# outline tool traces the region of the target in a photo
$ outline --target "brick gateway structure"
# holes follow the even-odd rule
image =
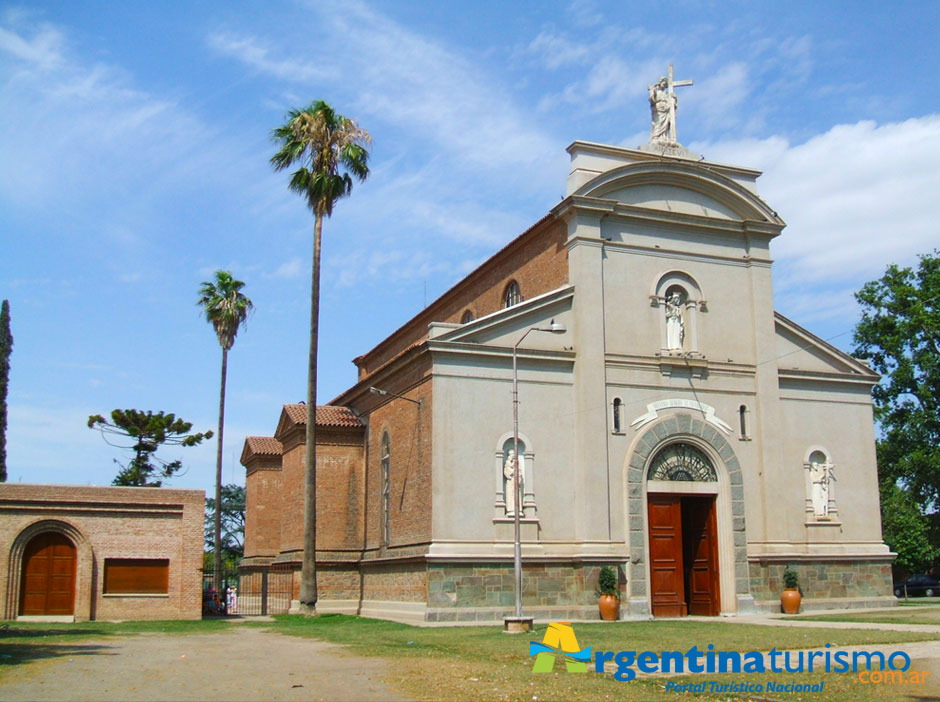
[[[3,619],[34,616],[72,617],[76,620],[111,619],[197,619],[201,617],[201,579],[205,498],[202,490],[14,484],[1,484],[0,489],[0,602]]]
[[[523,604],[526,614],[560,620],[596,618],[597,571],[607,563],[619,568],[623,617],[723,614],[779,607],[780,571],[789,563],[800,573],[805,607],[891,605],[891,552],[882,542],[870,389],[879,378],[868,368],[773,309],[771,242],[784,231],[784,221],[757,195],[757,170],[706,161],[680,147],[633,149],[574,141],[566,197],[545,216],[371,350],[356,359],[358,381],[326,406],[317,407],[319,609],[417,621],[498,621],[513,610],[513,517],[516,505],[507,489],[512,473],[512,350],[528,329],[562,323],[564,335],[531,333],[519,350],[521,518],[524,566]],[[284,405],[274,437],[248,437],[241,458],[247,469],[246,569],[266,563],[299,569],[302,545],[304,406]]]

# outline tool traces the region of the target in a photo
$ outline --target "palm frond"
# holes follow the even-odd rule
[[[277,172],[292,166],[301,166],[291,176],[288,189],[304,196],[308,205],[314,212],[331,216],[335,201],[352,193],[352,175],[361,182],[369,175],[367,145],[371,143],[371,136],[351,119],[337,114],[329,104],[321,100],[315,100],[304,109],[288,111],[286,123],[272,130],[272,140],[280,147],[269,162]]]

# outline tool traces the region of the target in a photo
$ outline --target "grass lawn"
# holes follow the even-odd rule
[[[528,635],[504,635],[498,626],[421,628],[391,622],[338,615],[325,615],[312,619],[278,615],[274,621],[248,621],[237,624],[224,620],[152,622],[49,624],[10,622],[7,629],[0,629],[0,679],[9,665],[45,656],[41,652],[91,639],[148,634],[198,635],[238,627],[262,628],[275,633],[315,638],[343,645],[356,655],[381,657],[391,662],[393,672],[388,681],[417,700],[507,700],[526,702],[553,700],[658,700],[689,699],[689,695],[666,689],[667,678],[640,675],[632,682],[616,682],[611,675],[595,674],[591,663],[587,674],[567,674],[560,662],[553,673],[533,674],[528,652],[529,640],[541,640],[545,626]],[[712,622],[672,621],[593,623],[573,625],[580,645],[596,651],[687,651],[693,644],[703,651],[710,642],[718,650],[759,651],[815,647],[824,645],[885,644],[888,651],[904,647],[887,644],[935,639],[931,634],[886,631],[805,629]],[[923,685],[862,685],[853,674],[767,674],[743,675],[698,674],[667,679],[676,682],[814,683],[824,681],[822,693],[809,693],[695,694],[705,699],[804,700],[903,700],[907,694],[924,695]]]
[[[530,635],[504,635],[498,627],[419,628],[383,621],[336,615],[322,615],[314,620],[280,615],[271,630],[284,634],[313,637],[348,646],[355,654],[393,659],[396,671],[391,681],[418,700],[504,700],[527,701],[563,699],[622,700],[675,699],[678,693],[666,690],[667,679],[641,675],[632,682],[617,682],[609,675],[567,674],[559,663],[554,673],[533,675],[527,647],[530,640],[541,640],[546,628],[540,627]],[[574,626],[580,647],[592,646],[592,650],[687,651],[693,644],[704,650],[710,642],[719,650],[760,651],[834,645],[893,643],[935,639],[931,634],[880,631],[779,628],[718,622],[658,621],[578,624]],[[769,674],[725,675],[702,674],[669,679],[678,682],[730,682],[825,683],[821,693],[762,693],[753,695],[709,694],[696,695],[710,699],[755,699],[870,700],[905,699],[896,685],[861,685],[852,674]],[[922,692],[924,686],[910,686],[912,692]]]
[[[883,610],[871,612],[860,611],[843,614],[815,615],[800,616],[799,620],[831,622],[864,622],[898,624],[940,625],[940,605],[934,602],[929,603],[911,603],[890,611]]]

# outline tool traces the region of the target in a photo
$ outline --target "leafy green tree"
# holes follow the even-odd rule
[[[5,482],[7,478],[6,453],[7,402],[10,363],[13,341],[10,325],[10,312],[9,301],[4,299],[0,305],[0,482]]]
[[[86,426],[100,431],[107,444],[130,451],[134,454],[126,465],[114,460],[122,468],[111,484],[120,486],[161,487],[164,479],[170,478],[182,469],[181,460],[164,461],[154,454],[163,445],[195,446],[212,437],[213,432],[191,433],[192,424],[176,417],[171,413],[144,411],[132,409],[123,410],[115,409],[107,420],[101,415],[90,415]],[[115,443],[108,436],[117,436],[125,439]]]
[[[862,308],[862,317],[855,330],[855,355],[869,360],[873,369],[882,374],[882,382],[873,389],[873,399],[881,433],[878,449],[879,476],[882,482],[902,482],[922,507],[936,507],[940,496],[940,255],[922,255],[916,270],[890,265],[881,279],[866,284],[855,296]]]
[[[289,189],[303,196],[315,216],[311,292],[310,338],[308,372],[305,465],[304,540],[300,594],[300,604],[306,614],[315,614],[317,598],[316,543],[316,394],[321,241],[323,219],[330,216],[337,200],[351,193],[354,177],[363,182],[369,173],[367,144],[371,143],[371,136],[352,120],[336,113],[325,101],[315,101],[304,109],[289,111],[286,123],[272,131],[272,138],[279,148],[270,161],[276,172],[298,165],[298,169],[292,173]]]
[[[245,487],[234,484],[222,485],[221,496],[221,509],[217,511],[214,506],[218,503],[212,498],[206,498],[205,543],[207,549],[214,549],[215,554],[221,553],[223,562],[233,565],[242,557],[244,540],[246,497]],[[215,527],[217,514],[221,525],[221,551],[216,545]],[[215,564],[217,573],[220,567]]]
[[[931,543],[928,523],[914,497],[909,491],[893,482],[888,481],[881,484],[881,508],[883,535],[886,543],[898,555],[894,563],[894,568],[905,575],[927,571],[938,555],[938,548]]]
[[[228,351],[232,348],[237,334],[253,307],[252,301],[241,292],[245,282],[234,279],[229,271],[217,270],[214,281],[205,281],[201,284],[197,305],[203,308],[207,321],[212,324],[222,350],[222,355],[216,466],[215,502],[222,501],[222,473],[224,416]],[[214,566],[214,585],[217,591],[221,589],[221,562],[222,558],[221,511],[215,513]]]

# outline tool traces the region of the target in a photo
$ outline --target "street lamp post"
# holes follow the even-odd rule
[[[504,618],[504,631],[511,633],[519,633],[531,630],[533,619],[529,617],[524,617],[522,611],[522,567],[521,544],[521,514],[523,507],[523,495],[521,491],[519,451],[518,392],[518,371],[517,354],[519,346],[530,332],[537,331],[560,334],[566,331],[564,324],[556,323],[553,318],[547,327],[530,327],[516,343],[513,348],[513,450],[514,454],[513,477],[513,487],[514,561],[514,616]]]

